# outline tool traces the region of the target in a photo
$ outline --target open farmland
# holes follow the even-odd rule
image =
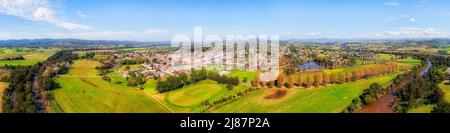
[[[115,84],[105,81],[96,75],[97,73],[94,68],[99,64],[98,62],[89,60],[77,60],[73,65],[68,75],[63,75],[57,78],[56,82],[62,87],[53,91],[52,91],[59,107],[62,111],[71,113],[84,112],[100,113],[103,112],[117,113],[124,112],[168,112],[165,108],[159,104],[151,97],[144,92],[134,87],[129,87],[124,84]]]
[[[397,74],[390,74],[390,75],[371,78],[366,80],[360,80],[356,82],[352,82],[335,85],[329,85],[325,87],[314,88],[305,90],[306,89],[289,89],[285,97],[278,99],[267,99],[265,98],[273,89],[265,89],[259,90],[245,97],[240,98],[235,101],[222,105],[218,105],[212,108],[211,112],[219,112],[226,113],[241,112],[264,113],[270,112],[277,113],[340,113],[346,106],[350,104],[352,100],[360,95],[364,89],[368,88],[370,84],[377,82],[381,84],[389,84]]]
[[[13,49],[9,48],[0,48],[0,59],[6,58],[8,57],[21,56],[25,59],[21,60],[0,60],[0,67],[3,66],[7,65],[16,66],[28,66],[36,64],[36,63],[44,61],[49,57],[58,51],[58,49],[54,49],[34,48],[17,48]]]
[[[255,76],[259,76],[259,72],[251,71],[239,71],[235,70],[237,71],[231,71],[228,75],[228,76],[233,77],[238,77],[241,82],[246,78],[247,80],[247,82],[253,81],[253,80]]]
[[[440,83],[438,86],[444,91],[446,95],[445,96],[445,100],[448,102],[450,102],[450,84]]]

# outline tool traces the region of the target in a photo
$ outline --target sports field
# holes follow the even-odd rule
[[[187,86],[180,89],[164,93],[153,94],[153,96],[159,101],[175,112],[198,112],[203,109],[201,103],[205,101],[211,102],[219,99],[225,97],[236,94],[243,91],[249,87],[237,86],[232,89],[234,90],[228,90],[224,84],[220,84],[215,81],[209,80],[205,80],[197,83],[191,84]]]

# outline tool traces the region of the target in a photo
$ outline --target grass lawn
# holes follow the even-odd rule
[[[327,69],[323,70],[323,72],[329,74],[336,73],[349,72],[359,69],[361,69],[374,66],[378,64],[370,64],[368,65],[357,65],[343,68],[331,69]]]
[[[108,56],[106,55],[94,55],[93,59],[96,60],[103,60],[108,59]]]
[[[386,60],[395,59],[397,56],[389,54],[376,54],[376,56],[377,58]]]
[[[100,62],[91,60],[77,60],[72,64],[71,69],[68,74],[70,76],[97,76],[98,72],[99,71],[94,68],[101,65],[101,63]]]
[[[144,92],[145,91],[150,94],[158,93],[156,89],[157,81],[158,80],[150,79],[148,80],[147,80],[145,84],[144,84],[140,86],[144,88]]]
[[[60,84],[61,88],[52,91],[59,107],[63,112],[72,113],[121,113],[128,112],[132,113],[139,112],[147,112],[151,113],[164,112],[168,112],[168,110],[158,103],[150,96],[136,87],[130,87],[126,86],[126,83],[120,84],[115,84],[112,82],[106,82],[99,77],[91,76],[97,74],[97,72],[89,69],[93,69],[98,63],[98,62],[87,60],[77,60],[73,65],[67,76],[61,76],[56,79],[56,82]],[[59,111],[50,111],[54,113]],[[52,108],[53,109],[59,109],[57,108]]]
[[[445,100],[448,102],[450,102],[450,85],[445,85],[444,83],[440,83],[438,86],[444,91],[446,95],[445,96]]]
[[[360,80],[356,82],[345,83],[338,85],[331,85],[324,87],[308,89],[289,89],[285,97],[278,99],[264,99],[272,89],[261,89],[246,96],[238,99],[236,101],[216,106],[211,109],[212,112],[229,113],[241,112],[256,113],[268,113],[266,112],[276,113],[340,113],[346,106],[350,104],[352,100],[360,95],[364,89],[368,88],[370,84],[377,82],[381,84],[388,84],[395,78],[397,74],[390,74],[390,75],[371,78],[367,80]]]
[[[408,113],[430,113],[436,105],[425,105],[423,106],[422,106],[412,109],[409,110]]]
[[[0,82],[0,103],[2,103],[3,95],[4,90],[8,87],[8,84],[4,82]],[[2,104],[0,104],[0,112],[2,112]]]
[[[57,49],[46,49],[38,48],[34,51],[30,52],[18,52],[12,49],[4,48],[2,48],[2,52],[0,52],[0,58],[11,56],[16,56],[21,55],[26,59],[24,60],[13,60],[9,61],[3,60],[0,61],[0,66],[8,65],[19,66],[17,65],[26,66],[33,65],[39,62],[45,61],[46,59],[58,51]]]
[[[152,95],[159,101],[164,104],[172,110],[176,112],[198,112],[202,109],[201,102],[208,100],[210,102],[217,100],[221,98],[236,94],[239,92],[244,91],[248,87],[240,86],[235,86],[232,91],[228,90],[224,84],[220,84],[215,81],[209,80],[205,80],[197,83],[191,84],[183,88],[168,92],[164,93],[158,93]]]
[[[124,71],[126,71],[124,70],[128,67],[127,66],[131,69],[136,69],[140,67],[142,65],[121,65],[119,68],[119,70]]]
[[[253,81],[253,78],[258,75],[259,75],[259,72],[253,71],[244,71],[234,70],[236,71],[232,71],[226,76],[234,77],[238,77],[241,83],[242,81],[243,83],[243,80],[246,76],[248,81],[246,82],[250,82]]]
[[[397,62],[407,64],[411,66],[421,65],[419,64],[421,64],[421,60],[412,58],[413,57],[410,57],[406,58],[397,60]]]

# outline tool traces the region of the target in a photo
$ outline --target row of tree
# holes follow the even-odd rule
[[[237,77],[229,77],[225,75],[221,75],[216,72],[212,71],[208,71],[204,68],[200,69],[202,70],[196,70],[192,69],[189,77],[186,73],[179,73],[179,74],[175,76],[171,75],[167,77],[164,79],[158,79],[157,84],[157,89],[160,93],[169,91],[181,88],[189,84],[198,82],[204,80],[208,79],[216,81],[222,84],[226,84],[228,89],[230,90],[235,86],[239,85],[239,78]]]
[[[25,58],[21,55],[17,55],[19,56],[12,56],[0,58],[0,60],[25,60]]]
[[[251,83],[253,87],[262,87],[266,86],[270,88],[275,87],[279,88],[283,86],[287,88],[291,88],[295,86],[309,88],[315,86],[315,87],[324,86],[328,84],[337,84],[354,81],[362,79],[366,79],[371,77],[380,75],[385,74],[393,73],[405,68],[400,67],[398,64],[391,62],[391,63],[375,65],[373,66],[347,72],[337,73],[333,73],[329,74],[322,72],[310,73],[306,73],[306,77],[301,76],[303,75],[298,76],[296,80],[291,76],[287,76],[281,73],[276,80],[272,81],[265,82],[259,80],[259,77],[255,77]]]
[[[208,112],[210,108],[214,106],[215,105],[226,103],[233,100],[247,95],[250,94],[255,91],[261,89],[259,88],[249,88],[237,93],[233,95],[227,96],[229,97],[224,97],[218,100],[212,101],[211,101],[206,100],[200,103],[202,104],[200,105],[205,106],[200,112]]]

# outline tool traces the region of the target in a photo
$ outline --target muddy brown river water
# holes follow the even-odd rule
[[[399,88],[394,88],[390,90],[389,89],[389,93],[386,93],[383,97],[372,104],[363,106],[361,110],[358,112],[363,113],[394,113],[393,107],[393,101],[397,98],[395,95],[396,89],[398,89]],[[431,62],[429,60],[427,67],[419,74],[422,76],[427,73],[432,66]],[[405,84],[401,85],[399,86],[402,87],[406,86],[406,84]]]

